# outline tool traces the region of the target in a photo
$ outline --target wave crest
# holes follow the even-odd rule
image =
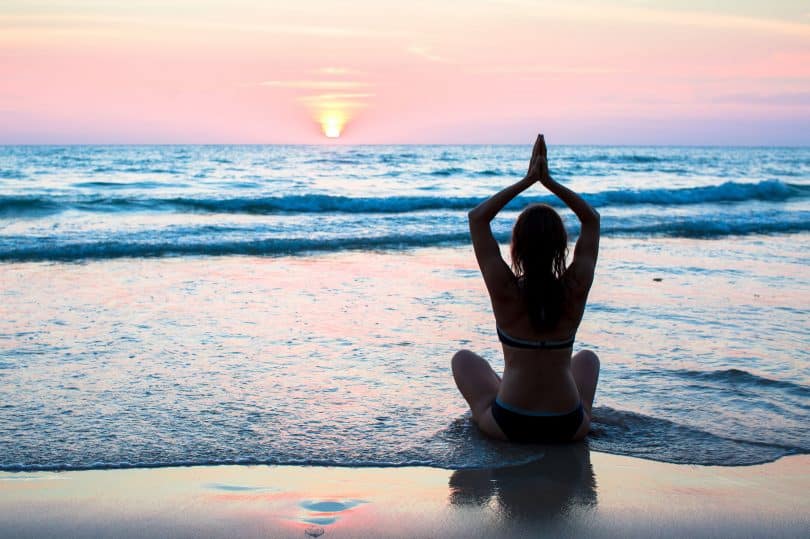
[[[85,211],[159,211],[260,214],[295,213],[405,213],[429,210],[467,210],[481,202],[482,197],[401,196],[383,197],[351,197],[323,194],[292,195],[222,198],[203,198],[181,197],[167,198],[88,196],[48,196],[40,195],[0,197],[0,216],[23,216],[27,214],[74,209]],[[583,195],[596,207],[643,205],[669,206],[752,201],[780,202],[793,199],[810,197],[810,185],[798,185],[769,180],[756,183],[727,182],[720,185],[675,189],[611,190]],[[520,197],[509,204],[508,209],[518,209],[529,203],[547,203],[560,207],[561,203],[555,196]],[[108,185],[95,182],[94,185],[120,188],[118,184]]]

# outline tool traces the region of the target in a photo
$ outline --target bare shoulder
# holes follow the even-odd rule
[[[510,305],[514,303],[517,296],[517,288],[516,277],[501,255],[500,247],[492,234],[489,222],[474,219],[470,219],[470,229],[475,255],[494,309],[496,314],[508,311]]]
[[[584,313],[589,293],[593,282],[594,274],[594,264],[587,259],[581,259],[572,263],[566,271],[563,277],[563,281],[566,292],[566,307],[567,317],[577,326]]]
[[[593,283],[595,273],[596,263],[595,258],[589,257],[580,257],[574,259],[570,265],[566,270],[564,276],[565,283],[570,292],[576,295],[587,295]]]
[[[487,286],[493,311],[496,321],[500,325],[510,325],[515,319],[519,319],[525,315],[525,311],[522,294],[513,273],[506,267],[508,274],[504,272],[496,283],[487,283]]]

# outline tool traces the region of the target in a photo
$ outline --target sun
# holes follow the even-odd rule
[[[320,118],[320,122],[324,135],[329,138],[339,138],[347,121],[347,117],[345,113],[338,111],[325,111]]]

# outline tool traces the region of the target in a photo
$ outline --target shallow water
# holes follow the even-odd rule
[[[31,263],[4,265],[4,320],[0,441],[5,469],[241,462],[401,465],[412,464],[459,468],[522,462],[537,454],[537,448],[516,448],[484,440],[472,427],[449,371],[449,357],[460,347],[479,351],[501,370],[502,361],[485,292],[468,248],[434,248],[409,252],[351,253],[282,258],[219,257],[117,260],[79,264]],[[806,357],[807,279],[798,272],[808,261],[800,257],[729,271],[702,257],[708,243],[691,240],[613,240],[604,241],[597,280],[577,346],[596,350],[603,362],[591,448],[673,462],[745,464],[810,450],[810,371]],[[743,259],[770,245],[790,249],[792,237],[739,240],[725,257]],[[777,273],[795,273],[792,283]],[[642,262],[658,255],[655,267]]]
[[[479,351],[501,370],[502,360],[486,295],[464,232],[464,210],[487,191],[511,179],[486,170],[519,168],[525,147],[274,148],[152,147],[14,148],[3,150],[0,198],[0,468],[8,470],[244,462],[393,466],[411,464],[456,468],[511,464],[535,459],[540,450],[488,441],[475,431],[450,375],[449,358],[460,347]],[[596,280],[576,348],[595,349],[603,361],[591,448],[670,462],[742,465],[810,451],[810,363],[808,355],[810,201],[807,150],[566,148],[561,171],[588,170],[571,181],[597,203],[606,223]],[[226,173],[228,159],[259,178],[261,194],[239,184],[249,172]],[[438,177],[428,210],[410,206],[430,183],[425,177]],[[707,163],[691,174],[669,172],[681,160]],[[309,207],[313,195],[326,196],[344,207]],[[494,227],[504,239],[515,211],[510,210]],[[188,204],[179,200],[227,201],[226,208]],[[262,197],[301,206],[285,210],[265,205]],[[127,193],[107,183],[130,181],[142,182]],[[279,168],[254,164],[264,150],[268,164],[279,154]],[[376,210],[370,213],[368,199],[393,195]],[[284,178],[302,162],[298,184]],[[213,167],[199,183],[188,173]],[[437,168],[437,161],[451,162],[453,170]],[[67,157],[80,164],[56,168]]]

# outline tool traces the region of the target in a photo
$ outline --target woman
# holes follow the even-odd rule
[[[544,137],[539,135],[533,150],[528,172],[525,178],[499,192],[469,212],[469,222],[474,251],[492,303],[498,336],[503,345],[505,367],[502,380],[483,358],[467,350],[458,351],[453,358],[452,367],[456,384],[472,410],[473,418],[483,432],[491,437],[517,442],[562,442],[583,439],[589,431],[592,405],[599,373],[599,360],[592,351],[581,351],[572,356],[574,337],[583,315],[597,260],[600,215],[577,194],[553,180],[549,175]],[[511,247],[512,271],[502,258],[499,246],[492,233],[490,223],[502,208],[519,194],[537,182],[559,197],[576,215],[581,223],[581,232],[576,244],[571,264],[566,268],[567,236],[560,216],[550,206],[539,204],[529,206],[518,217],[513,230]]]

